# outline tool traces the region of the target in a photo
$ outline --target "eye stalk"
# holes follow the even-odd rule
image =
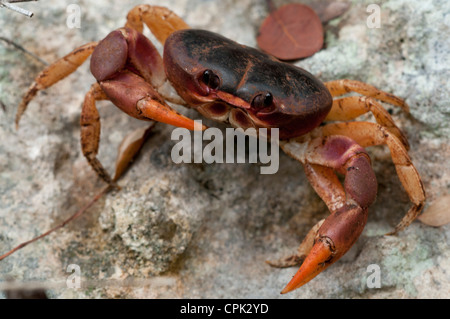
[[[252,109],[259,112],[263,111],[264,112],[270,112],[273,108],[273,97],[271,93],[269,92],[264,92],[266,93],[261,93],[255,96],[252,101],[251,104]]]
[[[208,69],[204,71],[201,77],[201,81],[210,89],[212,90],[216,90],[219,88],[220,84],[220,79],[213,71]]]

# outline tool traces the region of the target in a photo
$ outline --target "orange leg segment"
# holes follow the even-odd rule
[[[381,101],[395,105],[401,107],[405,112],[409,112],[409,108],[407,104],[401,99],[389,93],[382,91],[371,85],[358,81],[345,79],[341,79],[324,83],[330,92],[332,96],[336,97],[350,92],[354,92],[370,97],[372,97]]]
[[[384,126],[400,140],[407,150],[409,148],[409,144],[407,138],[397,126],[388,112],[376,101],[372,98],[364,96],[353,96],[349,97],[346,97],[334,100],[330,112],[324,121],[348,121],[354,119],[363,114],[370,112],[373,114],[378,124]]]
[[[81,135],[81,146],[83,154],[86,158],[91,167],[95,170],[99,177],[109,184],[113,184],[112,178],[97,158],[98,148],[99,150],[100,130],[100,120],[98,111],[96,107],[96,101],[108,99],[98,84],[94,83],[88,92],[85,97],[82,109],[80,121],[81,129],[80,133]]]
[[[67,55],[53,63],[39,73],[25,95],[20,104],[17,111],[15,120],[16,128],[18,128],[19,122],[29,103],[36,95],[39,91],[47,88],[74,72],[92,53],[97,45],[97,42],[90,42],[76,49]]]
[[[127,20],[125,27],[132,28],[142,33],[144,22],[151,31],[153,33],[160,43],[164,44],[168,36],[175,31],[183,29],[188,29],[189,27],[180,17],[170,10],[164,7],[154,6],[143,4],[135,7],[128,13]]]

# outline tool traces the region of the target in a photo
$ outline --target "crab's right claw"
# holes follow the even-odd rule
[[[345,205],[335,213],[329,216],[323,223],[317,233],[314,244],[300,268],[292,279],[282,291],[281,293],[284,294],[294,290],[302,286],[311,280],[321,272],[336,261],[340,259],[351,247],[361,234],[367,221],[368,209],[364,209],[356,205]]]

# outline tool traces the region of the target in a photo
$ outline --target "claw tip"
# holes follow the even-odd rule
[[[333,257],[333,253],[330,251],[329,247],[321,242],[317,242],[313,247],[307,257],[304,261],[302,265],[295,275],[291,280],[281,292],[281,294],[285,294],[299,288],[307,283],[311,280],[331,264],[331,258]]]

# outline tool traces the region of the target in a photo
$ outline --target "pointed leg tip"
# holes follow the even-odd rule
[[[408,104],[403,100],[402,99],[403,103],[401,106],[405,112],[410,113],[410,108]]]
[[[15,129],[18,130],[19,128],[19,124],[21,117],[21,115],[16,115],[15,122],[14,121],[15,125]]]

